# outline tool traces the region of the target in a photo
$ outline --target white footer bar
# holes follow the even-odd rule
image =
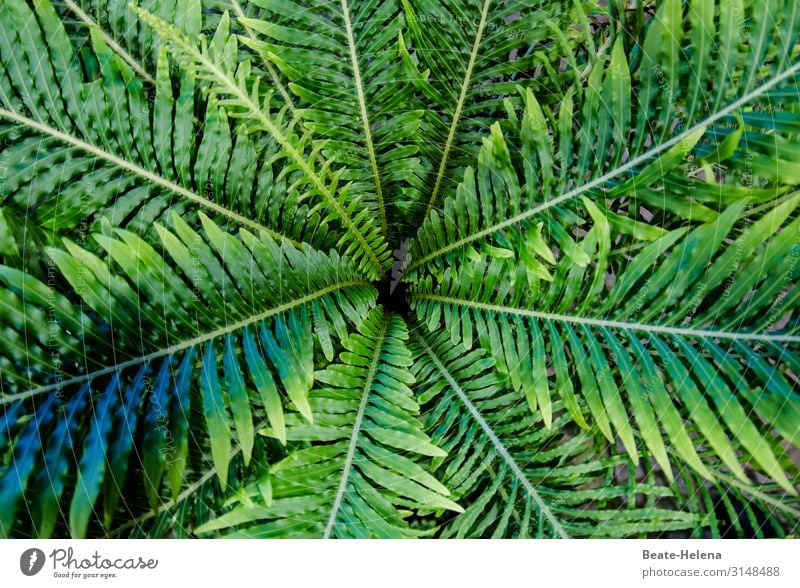
[[[0,586],[100,586],[119,587],[166,586],[168,582],[200,582],[202,586],[316,587],[335,588],[451,587],[628,586],[769,587],[800,587],[800,543],[796,540],[740,540],[718,541],[689,540],[497,541],[401,541],[153,540],[96,540],[70,541],[0,540]]]

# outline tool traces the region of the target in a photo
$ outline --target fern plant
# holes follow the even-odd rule
[[[800,15],[793,0],[380,0],[146,0],[4,0],[0,5],[0,283],[0,536],[19,537],[783,537],[796,534],[800,511],[800,285]]]

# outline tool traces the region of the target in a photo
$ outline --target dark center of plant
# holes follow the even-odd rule
[[[406,283],[390,276],[385,280],[373,283],[378,291],[378,303],[387,311],[402,314],[406,313],[410,310],[406,294]]]
[[[409,255],[410,241],[405,238],[393,252],[393,262],[391,271],[384,281],[375,282],[374,285],[378,291],[378,303],[382,305],[385,310],[404,314],[410,310],[406,296],[406,283],[402,281],[403,273],[409,260]]]

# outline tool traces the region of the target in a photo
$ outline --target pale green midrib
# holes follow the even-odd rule
[[[138,525],[176,506],[194,494],[197,490],[217,473],[216,467],[213,466],[197,480],[189,486],[175,498],[165,503],[161,504],[157,511],[149,510],[145,513],[125,523],[106,534],[107,538],[113,537],[127,529]],[[229,452],[229,461],[242,451],[241,443],[238,443],[234,449]],[[259,424],[258,428],[262,427],[269,421],[265,417]]]
[[[355,44],[355,40],[347,0],[341,0],[343,15],[345,23],[349,49],[353,70],[354,79],[368,154],[372,173],[374,180],[379,211],[379,220],[383,234],[387,236],[387,223],[385,207],[376,154],[373,142],[359,65]]]
[[[192,44],[186,43],[179,32],[171,38],[177,44],[212,73],[215,79],[219,80],[229,93],[237,98],[264,126],[267,131],[274,138],[296,163],[333,208],[349,230],[356,238],[381,278],[385,277],[386,273],[375,252],[366,240],[364,236],[321,178],[311,167],[305,159],[271,120],[251,98],[235,81],[230,79],[222,70],[201,51]],[[173,25],[166,25],[171,29],[175,29]]]
[[[383,317],[381,328],[376,341],[375,352],[366,378],[362,396],[355,421],[342,471],[342,475],[323,537],[325,539],[330,538],[335,524],[344,494],[348,484],[360,432],[361,426],[371,390],[373,380],[376,374],[386,333],[388,326],[389,318],[388,314]]]
[[[282,83],[274,66],[267,58],[262,59],[276,87],[293,115],[296,113],[296,107],[284,84]],[[247,18],[238,0],[230,0],[238,18]],[[255,34],[249,26],[244,25],[245,30],[250,38],[255,41],[257,38]]]
[[[521,222],[541,212],[568,200],[572,199],[602,185],[621,174],[647,162],[651,158],[658,155],[684,140],[691,135],[726,116],[785,80],[800,71],[800,61],[788,69],[716,113],[680,133],[666,142],[654,147],[619,167],[562,195],[542,203],[530,209],[480,231],[457,240],[420,258],[409,266],[408,272],[439,256],[463,246],[471,242]]]
[[[700,337],[752,341],[760,341],[790,343],[800,342],[800,336],[784,335],[773,335],[754,333],[739,333],[724,331],[673,327],[575,316],[516,308],[456,298],[435,294],[421,294],[415,293],[410,295],[410,299],[426,300],[472,308],[502,314],[509,314],[546,320],[566,322],[576,324],[615,328],[690,337]]]
[[[63,0],[66,7],[88,26],[96,28],[110,48],[119,55],[142,78],[151,85],[155,85],[155,79],[96,22],[88,15],[72,0]],[[264,58],[264,63],[273,82],[292,113],[296,113],[296,107],[272,64]],[[246,17],[240,3],[236,0],[230,0],[237,17]],[[250,28],[245,25],[245,29],[249,37],[255,40],[256,36]]]
[[[473,70],[475,65],[487,19],[488,10],[492,0],[484,0],[481,16],[475,38],[458,99],[444,147],[434,186],[423,219],[429,215],[434,206],[444,177],[449,156],[461,117],[461,113],[471,82]]]
[[[216,474],[216,468],[212,466],[201,477],[182,492],[174,499],[162,504],[156,512],[150,511],[122,525],[105,536],[112,537],[131,527],[138,525],[172,508],[194,494],[196,490]],[[800,518],[800,509],[796,509],[752,486],[748,486],[737,479],[715,470],[714,475],[722,481],[732,485],[788,513],[796,518]],[[237,445],[230,453],[231,459],[241,452],[241,443]],[[671,446],[667,446],[667,451],[676,457],[681,457]],[[260,426],[266,423],[264,418]],[[634,432],[640,437],[640,433]]]
[[[77,16],[82,21],[87,25],[96,29],[103,38],[107,45],[125,61],[136,73],[140,77],[150,84],[155,86],[155,79],[127,52],[87,14],[72,0],[62,0],[67,8]]]
[[[52,127],[14,112],[0,108],[0,118],[6,118],[48,135],[62,142],[67,143],[140,177],[148,182],[162,187],[173,192],[178,195],[252,229],[265,232],[278,240],[286,240],[299,247],[299,243],[274,230],[268,228],[239,214],[229,210],[187,189],[148,170],[75,137]]]
[[[90,373],[64,380],[56,384],[41,386],[27,391],[0,397],[0,406],[87,381],[106,375],[124,370],[130,367],[170,355],[238,330],[274,315],[280,314],[336,291],[350,287],[370,284],[362,280],[351,280],[338,283],[244,319],[187,340],[133,359]]]
[[[568,534],[526,476],[497,435],[470,400],[464,391],[420,334],[415,334],[422,347],[448,382],[454,391],[494,446],[496,450],[522,484],[528,494],[538,506],[540,511],[550,523],[556,533],[562,538],[569,538]]]

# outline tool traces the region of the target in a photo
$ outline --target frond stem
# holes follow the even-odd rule
[[[0,397],[0,406],[87,381],[161,358],[201,344],[211,340],[241,329],[271,316],[277,315],[322,297],[335,291],[359,285],[366,285],[370,283],[360,280],[352,280],[335,284],[313,293],[280,305],[276,307],[206,333],[197,336],[193,338],[127,361],[83,375],[64,380],[56,384],[41,386],[27,391]]]
[[[459,96],[443,151],[434,186],[423,218],[427,217],[435,205],[436,201],[445,173],[450,151],[455,137],[460,120],[463,107],[471,82],[473,72],[486,24],[489,8],[492,0],[484,0],[481,16],[463,81],[461,87]]]
[[[126,62],[136,73],[141,78],[151,85],[155,85],[155,79],[127,52],[87,14],[72,0],[62,0],[67,8],[79,19],[91,28],[95,28],[103,38],[107,45]]]
[[[506,462],[511,470],[518,479],[527,493],[536,504],[540,511],[549,522],[558,536],[562,538],[569,538],[568,534],[526,476],[497,435],[469,398],[463,389],[428,345],[423,336],[415,334],[421,345],[436,367],[445,378],[461,401],[489,439],[502,459]]]
[[[425,300],[477,309],[500,314],[507,314],[575,324],[587,325],[683,336],[736,340],[793,343],[800,343],[800,336],[786,335],[774,335],[755,333],[738,333],[726,331],[685,328],[592,318],[575,316],[516,308],[468,300],[433,294],[421,294],[415,293],[410,295],[411,299]]]
[[[621,166],[563,194],[479,231],[448,244],[422,257],[409,266],[408,272],[431,260],[463,246],[478,239],[485,237],[529,219],[535,215],[601,186],[607,182],[626,172],[646,163],[652,158],[673,147],[693,134],[725,117],[797,73],[800,69],[800,61],[783,72],[722,109],[676,135],[667,141],[630,160]]]
[[[5,118],[50,136],[62,142],[67,143],[140,177],[150,183],[160,186],[227,218],[257,231],[264,231],[278,240],[286,240],[299,247],[299,243],[242,215],[229,210],[187,189],[148,170],[101,149],[91,144],[52,127],[14,112],[0,108],[0,118]]]
[[[379,219],[383,233],[387,236],[387,228],[386,213],[375,149],[373,142],[369,119],[355,44],[355,40],[347,0],[341,0],[342,10],[345,23],[349,49],[353,70],[354,79],[360,111],[370,163],[375,185],[379,211]]]
[[[388,327],[389,315],[384,314],[380,332],[376,340],[375,352],[366,377],[362,396],[348,447],[340,482],[323,538],[327,539],[331,536],[347,485],[354,458],[363,419],[372,385],[377,369],[381,354],[383,342]]]

